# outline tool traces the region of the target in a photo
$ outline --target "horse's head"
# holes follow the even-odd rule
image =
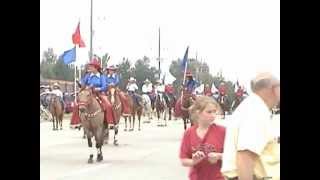
[[[117,90],[116,92],[115,86],[111,85],[108,87],[108,91],[107,94],[109,99],[112,105],[113,104],[115,103],[115,97],[117,94]]]
[[[93,92],[92,88],[88,88],[90,89],[84,89],[79,92],[77,99],[79,106],[79,108],[80,112],[84,112],[87,108],[92,102],[93,96]]]
[[[191,95],[193,94],[187,93],[185,94],[183,94],[182,102],[182,106],[186,108],[190,107],[192,104],[194,100],[193,96]]]

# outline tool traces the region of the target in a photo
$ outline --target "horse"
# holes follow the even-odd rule
[[[169,119],[167,120],[171,120],[172,118],[172,110],[174,110],[176,102],[176,99],[172,93],[172,95],[165,93],[164,96],[165,101],[168,109],[169,115]]]
[[[143,114],[146,115],[147,115],[148,119],[149,120],[144,122],[146,123],[150,123],[150,120],[154,119],[153,118],[152,113],[153,113],[151,101],[150,97],[146,94],[142,94],[141,98],[142,96],[143,108]]]
[[[155,103],[156,113],[157,111],[158,124],[157,126],[167,126],[166,116],[168,112],[167,104],[165,100],[164,95],[163,93],[158,93],[156,97]],[[164,119],[165,123],[164,125],[162,124],[160,124],[160,117],[162,117]]]
[[[60,125],[60,130],[62,130],[62,123],[64,112],[63,106],[59,98],[61,97],[54,95],[52,95],[50,101],[49,106],[49,110],[52,115],[53,123],[53,130],[58,130],[58,125]],[[56,127],[55,125],[56,122]]]
[[[96,138],[95,139],[97,152],[97,162],[99,162],[103,160],[102,149],[104,138],[104,133],[106,128],[104,122],[105,124],[104,119],[105,113],[103,109],[98,102],[98,101],[93,93],[93,88],[87,89],[82,88],[79,93],[77,97],[77,99],[79,107],[79,115],[81,122],[82,126],[87,137],[88,145],[90,154],[89,156],[88,163],[93,163],[93,158],[92,137]]]
[[[217,101],[219,104],[221,108],[222,117],[224,120],[225,116],[225,112],[229,112],[230,108],[229,107],[229,102],[226,95],[219,95],[218,99],[217,100]]]
[[[114,127],[113,125],[114,133],[114,145],[118,145],[118,143],[117,136],[119,127],[119,123],[121,116],[122,110],[122,106],[118,90],[116,90],[115,86],[109,86],[107,94],[108,99],[110,102],[112,106],[114,121]],[[107,123],[106,132],[106,139],[107,137],[106,143],[108,143],[109,133],[109,127]]]
[[[127,131],[127,117],[129,120],[129,127],[130,125],[129,131],[134,131],[135,117],[136,113],[137,114],[139,123],[138,131],[139,130],[140,132],[141,128],[140,124],[142,112],[143,110],[143,106],[142,97],[140,95],[136,94],[134,95],[137,96],[138,102],[135,101],[133,97],[133,95],[125,94],[126,98],[127,99],[129,103],[128,103],[131,110],[131,116],[125,116],[124,115],[125,121],[125,127],[124,131]],[[133,118],[133,121],[131,121],[131,117]]]
[[[243,96],[236,96],[236,97],[232,103],[231,108],[230,108],[232,112],[234,112],[236,108],[237,108],[244,98]]]
[[[187,122],[190,121],[191,127],[194,123],[190,120],[190,116],[188,108],[192,105],[195,99],[195,97],[190,93],[185,90],[184,89],[181,99],[181,101],[177,101],[177,103],[181,103],[181,104],[177,106],[181,106],[181,113],[184,124],[184,130],[186,130],[187,126]]]

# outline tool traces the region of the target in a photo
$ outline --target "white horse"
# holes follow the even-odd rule
[[[150,123],[150,119],[151,120],[153,119],[152,112],[151,101],[150,97],[146,94],[142,94],[143,110],[144,116],[147,116],[148,118],[148,120],[146,121],[143,122],[145,123]]]

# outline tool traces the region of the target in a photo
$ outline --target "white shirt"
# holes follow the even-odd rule
[[[57,89],[53,89],[52,92],[54,94],[57,96],[61,97],[62,99],[63,95],[63,94],[61,90]]]
[[[157,94],[159,92],[164,93],[165,91],[165,86],[161,84],[162,85],[158,85],[157,84],[156,89]]]
[[[224,150],[222,160],[222,165],[221,172],[228,177],[237,177],[236,156],[237,151],[242,150],[249,150],[255,153],[260,157],[256,159],[254,166],[254,174],[258,177],[265,177],[274,175],[274,173],[271,173],[265,163],[265,157],[269,156],[268,157],[272,156],[272,164],[279,164],[280,169],[280,153],[279,155],[279,159],[273,157],[277,156],[277,153],[272,155],[268,145],[273,142],[276,136],[271,119],[271,113],[267,106],[261,98],[257,95],[253,93],[241,103],[232,116],[229,123],[227,124],[226,131],[224,146]],[[272,171],[277,172],[274,168]]]
[[[152,92],[152,84],[150,83],[148,84],[144,84],[142,87],[142,92],[144,93],[148,93]]]
[[[130,91],[134,91],[134,93],[137,89],[138,91],[138,85],[137,87],[136,83],[132,83],[127,85],[127,90]]]

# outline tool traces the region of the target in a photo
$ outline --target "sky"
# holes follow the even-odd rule
[[[151,58],[151,64],[157,67],[158,47],[158,32],[159,26],[161,33],[161,68],[167,71],[172,59],[182,59],[188,45],[189,47],[189,58],[197,58],[207,63],[212,74],[216,74],[220,70],[227,79],[233,81],[239,80],[243,84],[247,86],[250,80],[257,72],[270,71],[280,78],[280,0],[259,1],[255,0],[236,0],[232,1],[226,0],[144,0],[93,0],[93,53],[100,55],[107,51],[111,56],[110,64],[119,64],[124,56],[133,62],[144,56]],[[88,60],[88,53],[90,46],[90,0],[40,0],[40,61],[44,51],[51,47],[58,56],[64,51],[73,48],[71,37],[79,21],[82,37],[86,44],[86,48],[77,49],[77,64],[85,64]]]

